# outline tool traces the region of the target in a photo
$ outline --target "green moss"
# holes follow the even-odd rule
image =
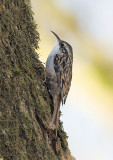
[[[13,69],[12,72],[13,72],[15,76],[23,74],[22,73],[22,71],[18,69]]]
[[[26,155],[22,155],[22,160],[28,160],[28,157]]]
[[[58,133],[61,141],[61,146],[65,152],[68,148],[68,146],[67,139],[68,137],[66,133],[63,128],[63,124],[64,123],[60,122]]]

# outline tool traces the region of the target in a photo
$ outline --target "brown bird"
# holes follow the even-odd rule
[[[59,117],[60,105],[62,101],[62,104],[65,104],[68,93],[70,88],[72,77],[72,73],[73,55],[73,51],[71,46],[66,42],[60,39],[57,34],[52,31],[50,31],[54,34],[58,41],[57,43],[49,55],[46,62],[46,68],[47,70],[50,74],[47,73],[46,76],[46,82],[51,95],[53,99],[54,106],[53,117],[52,115],[52,120],[50,123],[50,128],[52,129],[56,129],[56,138],[57,136],[57,131],[59,123]]]

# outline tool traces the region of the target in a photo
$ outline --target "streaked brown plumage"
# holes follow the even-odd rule
[[[57,135],[57,131],[59,119],[60,103],[65,104],[68,93],[70,88],[72,76],[72,70],[73,58],[73,54],[72,47],[66,42],[62,40],[53,32],[52,32],[55,36],[57,38],[58,42],[48,57],[47,61],[46,62],[46,68],[50,74],[46,74],[46,82],[51,95],[53,99],[54,104],[54,108],[52,120],[50,124],[50,128],[55,129],[56,129],[56,137]]]

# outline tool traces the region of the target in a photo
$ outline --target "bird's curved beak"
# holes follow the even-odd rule
[[[59,43],[61,40],[58,36],[57,34],[52,31],[51,31],[55,36],[57,39]]]

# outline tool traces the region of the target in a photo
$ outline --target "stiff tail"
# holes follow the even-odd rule
[[[60,106],[59,106],[57,111],[56,118],[56,136],[57,138],[58,130],[59,120],[59,116]]]
[[[56,99],[55,101],[54,99],[54,109],[53,114],[52,123],[55,124],[56,128],[56,138],[57,136],[58,129],[59,121],[59,116],[60,106],[61,100],[60,99]]]

